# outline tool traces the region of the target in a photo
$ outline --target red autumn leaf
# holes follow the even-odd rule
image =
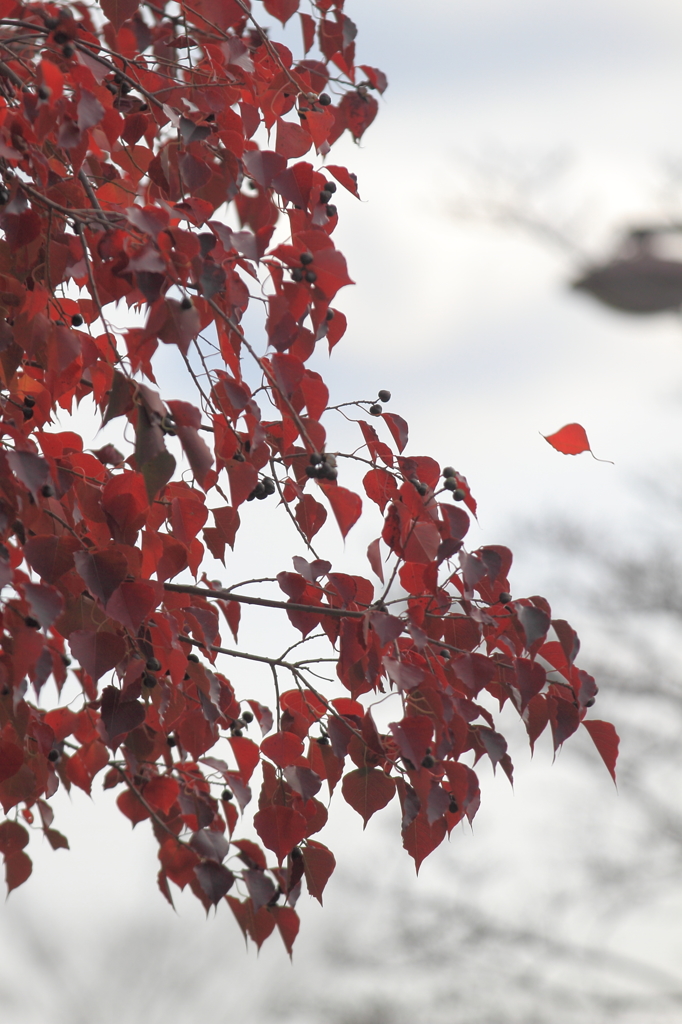
[[[69,637],[69,645],[74,656],[96,683],[102,675],[118,666],[126,654],[126,642],[121,636],[108,632],[96,632],[84,630],[72,632]]]
[[[117,547],[101,551],[89,552],[80,550],[74,553],[74,560],[77,570],[85,582],[91,594],[105,604],[117,588],[125,579],[129,571],[128,562],[122,550]]]
[[[266,847],[274,852],[280,863],[291,853],[292,849],[298,845],[307,833],[307,822],[305,817],[293,808],[281,805],[271,805],[260,810],[254,817],[254,826],[259,836]]]
[[[615,770],[619,745],[619,737],[613,725],[607,722],[596,720],[583,720],[582,724],[588,731],[612,778],[616,783],[616,774]]]
[[[69,535],[53,536],[38,535],[30,538],[24,546],[24,554],[28,563],[41,577],[46,583],[53,584],[74,566],[74,552],[80,550],[80,545],[77,539]]]
[[[344,538],[360,517],[362,510],[362,500],[357,494],[345,488],[322,483],[322,488],[331,506],[342,534]]]
[[[325,167],[325,171],[332,174],[334,178],[338,181],[350,192],[359,199],[360,198],[358,190],[356,177],[343,167],[335,165],[327,164]]]
[[[264,6],[268,13],[277,18],[281,21],[283,25],[289,20],[298,9],[299,5],[299,0],[264,0]]]
[[[262,753],[275,763],[278,767],[283,768],[293,764],[303,753],[303,744],[299,737],[290,732],[278,732],[269,736],[262,741],[260,746]]]
[[[291,957],[293,949],[293,944],[298,933],[300,925],[300,920],[293,908],[285,906],[274,906],[271,911],[285,946]]]
[[[327,517],[327,510],[309,494],[304,494],[296,505],[295,514],[295,518],[309,542],[322,527]]]
[[[153,778],[144,786],[144,799],[153,808],[167,815],[170,811],[177,798],[179,791],[179,786],[176,780],[170,776],[166,775],[160,775]]]
[[[64,600],[61,594],[53,587],[40,584],[25,583],[23,587],[24,594],[30,604],[32,613],[44,630],[52,625],[62,612],[64,607]]]
[[[170,837],[161,844],[158,856],[164,871],[172,881],[182,889],[194,879],[194,869],[199,861],[197,854],[187,846]]]
[[[134,13],[138,10],[138,0],[102,0],[101,7],[105,16],[114,26],[117,31],[127,19],[131,18]]]
[[[0,784],[15,775],[19,770],[24,762],[24,753],[22,749],[14,743],[0,738]]]
[[[0,825],[0,852],[3,856],[8,857],[25,848],[29,841],[29,836],[27,830],[17,822],[10,820],[5,820]]]
[[[103,690],[100,712],[102,722],[106,731],[108,744],[113,747],[117,746],[119,738],[131,731],[143,722],[145,717],[145,707],[139,700],[126,700],[120,690],[114,686],[108,686]]]
[[[140,822],[150,817],[150,813],[141,801],[137,795],[130,790],[127,789],[118,796],[116,801],[117,805],[124,815],[129,818],[132,823],[133,827]]]
[[[108,614],[134,633],[136,633],[142,623],[151,613],[159,602],[159,594],[157,589],[151,582],[123,582],[117,589],[107,603],[106,610]]]
[[[417,873],[423,861],[443,840],[447,832],[447,822],[442,816],[430,824],[425,813],[421,811],[403,831],[403,846],[414,860]]]
[[[402,452],[406,446],[408,441],[408,426],[404,419],[396,414],[383,412],[382,417],[388,426],[391,433],[400,452]]]
[[[388,804],[395,794],[395,781],[382,770],[375,768],[360,768],[346,774],[343,778],[342,785],[342,792],[345,799],[362,817],[365,826],[373,814]]]
[[[311,147],[312,141],[310,134],[298,124],[279,118],[277,124],[276,152],[287,159],[294,159],[305,155]]]
[[[244,737],[230,737],[229,741],[238,765],[241,776],[245,782],[248,782],[260,759],[260,754],[259,747],[252,741]]]
[[[596,461],[611,461],[597,458],[592,451],[585,430],[580,424],[574,423],[565,426],[551,435],[543,435],[550,445],[563,454],[576,455],[586,451],[590,452]]]
[[[8,893],[25,882],[32,873],[32,863],[29,857],[22,850],[6,857],[5,860],[5,874]]]
[[[336,866],[336,860],[329,849],[320,842],[309,839],[303,848],[303,854],[305,878],[309,893],[322,904],[322,895],[328,881]]]

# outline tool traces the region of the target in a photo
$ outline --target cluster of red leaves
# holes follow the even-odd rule
[[[180,0],[167,15],[164,1],[102,0],[101,22],[87,6],[0,1],[0,386],[0,628],[0,801],[8,818],[0,827],[0,846],[10,890],[29,877],[28,828],[41,828],[53,848],[66,847],[48,802],[60,785],[90,791],[96,775],[119,790],[118,807],[134,824],[148,818],[159,844],[159,887],[171,901],[170,882],[192,890],[208,909],[226,897],[243,931],[259,945],[276,926],[290,951],[299,925],[294,907],[303,883],[320,902],[335,858],[315,837],[328,820],[320,789],[337,787],[364,821],[399,795],[403,841],[418,866],[462,818],[473,819],[480,797],[473,765],[483,757],[513,776],[507,745],[479,694],[513,704],[526,726],[531,746],[548,724],[556,747],[585,723],[612,773],[618,744],[611,726],[583,719],[597,692],[592,678],[574,666],[578,637],[540,598],[510,599],[508,549],[490,546],[468,553],[462,545],[475,505],[464,478],[427,457],[404,457],[408,428],[400,416],[369,408],[385,424],[385,441],[367,419],[358,418],[363,447],[348,457],[331,451],[321,419],[330,402],[325,382],[305,364],[323,339],[331,350],[345,332],[345,317],[331,306],[338,290],[351,282],[343,255],[334,246],[337,188],[357,197],[356,178],[342,166],[316,167],[344,131],[358,140],[375,116],[386,78],[376,68],[355,65],[355,27],[338,0],[318,0],[313,14],[300,13],[304,56],[297,60],[261,26],[248,0]],[[281,596],[220,589],[201,572],[206,548],[219,560],[235,543],[245,502],[274,496],[312,555],[277,575]],[[295,662],[220,646],[219,610],[237,641],[242,604],[281,609],[305,640],[317,627],[330,644],[342,696],[319,692],[305,658]],[[362,498],[337,480],[344,458],[365,463],[364,490],[384,521],[367,557],[383,591],[361,576],[336,572],[311,548],[330,508],[344,537],[362,513]],[[110,444],[94,452],[55,420],[91,400],[108,422],[122,417],[135,437],[127,458]],[[220,653],[263,663],[291,680],[271,709],[237,690],[215,665]],[[199,403],[164,401],[152,387],[158,342],[178,348]],[[239,326],[250,299],[249,281],[266,294],[267,353],[260,355]],[[396,692],[402,716],[381,733],[363,695]],[[260,786],[253,839],[234,837],[251,798],[250,782],[257,768]],[[68,679],[78,683],[80,699],[44,710],[39,699]],[[123,301],[143,325],[116,332],[106,319],[109,305]],[[176,437],[192,472],[193,484],[178,480],[166,437]],[[264,10],[284,23],[297,12],[299,0],[264,0]],[[259,377],[257,393],[242,375],[246,359]],[[224,223],[228,203],[241,221],[237,232]],[[191,366],[195,354],[205,363],[201,382]],[[283,223],[288,240],[270,244]],[[243,734],[257,723],[262,742]]]

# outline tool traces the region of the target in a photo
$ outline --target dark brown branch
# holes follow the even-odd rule
[[[180,584],[164,583],[164,589],[173,592],[184,593],[204,597],[284,610],[288,611],[292,610],[325,615],[337,618],[363,618],[367,612],[336,608],[326,605],[311,605],[236,594],[230,591],[222,589],[214,590],[189,584]],[[257,660],[279,663],[276,659],[259,658],[253,657]],[[234,652],[241,657],[240,653]]]

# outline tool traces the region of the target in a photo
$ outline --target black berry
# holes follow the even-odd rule
[[[149,689],[153,689],[157,684],[157,679],[153,675],[145,674],[143,678],[143,685]]]
[[[456,476],[456,472],[454,468],[450,466],[443,468],[442,473],[443,477],[447,478]]]
[[[180,305],[183,310],[190,310],[193,306],[192,299],[188,296],[184,296],[180,304]]]
[[[387,390],[383,389],[378,392],[378,397],[381,402],[386,403],[390,401],[391,397],[391,392]]]
[[[328,321],[334,320],[333,319],[335,315],[335,311],[331,308],[328,308],[326,314],[325,319]]]
[[[328,204],[326,207],[326,213],[329,218],[332,218],[337,215],[337,209],[336,205],[332,204]]]
[[[593,697],[586,701],[585,703],[585,707],[592,707],[595,703],[595,698]]]
[[[76,314],[71,317],[72,326],[77,327],[81,326],[84,322],[83,318],[80,314]]]
[[[8,191],[4,188],[0,188],[0,205],[6,204],[9,200],[10,196]]]
[[[381,404],[374,404],[369,407],[369,413],[374,416],[379,416],[383,412]]]
[[[453,491],[457,490],[457,483],[455,479],[451,477],[446,477],[443,482],[443,487],[448,490]]]
[[[159,660],[154,657],[150,657],[146,662],[146,669],[151,672],[158,672],[161,668],[161,664]]]
[[[24,407],[22,410],[24,420],[29,420],[33,418],[34,412],[33,414],[33,409]]]
[[[233,798],[233,793],[228,789],[224,789],[221,795],[221,799],[224,801],[231,801]]]
[[[312,270],[308,270],[305,274],[305,280],[309,283],[313,283],[317,280],[317,276],[316,272]]]
[[[336,192],[337,188],[336,184],[332,181],[326,181],[324,185],[324,190],[332,194]]]
[[[512,599],[512,595],[507,592],[500,592],[498,599],[499,603],[505,604],[509,603]]]
[[[319,202],[327,204],[331,198],[331,193],[326,189],[320,192]]]
[[[233,737],[241,737],[243,734],[241,729],[232,727],[231,732]]]
[[[195,653],[191,652],[187,655],[187,660],[196,663],[198,663],[200,659],[199,658]]]
[[[177,746],[177,740],[172,736],[168,736],[166,741],[168,746],[171,748]]]
[[[33,408],[35,405],[35,398],[30,395],[25,395],[23,401],[23,405],[28,408]]]
[[[311,465],[307,465],[305,469],[306,476],[312,479],[318,477],[318,471],[316,467]]]
[[[38,97],[42,100],[47,100],[50,94],[49,89],[43,86],[40,86],[37,91]]]
[[[32,616],[27,616],[24,618],[24,622],[27,628],[31,628],[38,629],[40,624],[38,620]]]
[[[249,501],[256,499],[262,500],[266,495],[264,485],[260,480],[256,486],[249,495],[247,499]]]
[[[300,255],[300,261],[303,266],[306,266],[312,263],[315,257],[309,252],[305,252]]]
[[[303,854],[300,848],[297,846],[292,849],[290,856],[292,860],[295,859],[299,859],[303,857]]]
[[[321,93],[318,98],[319,105],[326,106],[331,105],[332,101],[330,96],[325,93]]]
[[[291,278],[296,282],[301,282],[303,279],[303,271],[299,268],[295,268],[291,270]]]
[[[42,496],[46,498],[50,498],[54,496],[55,492],[52,486],[47,484],[41,488],[41,492]]]
[[[451,799],[449,804],[449,808],[450,813],[458,813],[459,807],[455,799]]]
[[[59,759],[60,755],[58,750],[53,749],[48,753],[47,757],[49,761],[54,763]]]
[[[274,480],[269,477],[264,477],[262,482],[265,490],[265,496],[274,494],[276,490],[276,486]]]
[[[234,454],[233,459],[238,462],[244,462],[245,460],[243,453],[238,451]]]
[[[73,56],[75,51],[73,46],[67,43],[62,49],[62,54],[65,58],[69,58]]]
[[[313,465],[317,465],[323,462],[324,460],[322,456],[316,453],[310,454],[309,462]]]
[[[434,767],[435,763],[435,759],[429,754],[424,757],[421,763],[423,767],[430,769],[430,768]]]
[[[458,501],[462,501],[465,499],[466,495],[465,491],[460,488],[456,488],[453,492],[453,496],[454,500]]]
[[[317,738],[317,742],[320,746],[324,746],[329,744],[329,738],[325,733]]]
[[[246,725],[252,722],[254,717],[251,711],[244,711],[241,716]]]

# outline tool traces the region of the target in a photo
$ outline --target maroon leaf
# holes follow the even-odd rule
[[[91,553],[82,550],[75,553],[74,560],[77,570],[85,582],[91,594],[105,604],[128,574],[128,562],[122,551],[117,547]]]
[[[211,903],[215,905],[225,896],[234,883],[235,879],[231,871],[225,866],[214,861],[207,861],[195,866],[194,871],[201,888]]]
[[[120,690],[113,686],[108,686],[103,689],[100,715],[108,736],[108,745],[114,748],[118,745],[119,739],[142,723],[145,718],[145,707],[139,700],[124,700]]]
[[[274,852],[280,863],[288,856],[293,848],[298,845],[305,836],[308,830],[308,824],[306,818],[293,808],[280,805],[273,805],[261,809],[254,817],[254,827],[266,847]]]
[[[69,637],[69,645],[74,656],[95,682],[103,675],[117,666],[124,658],[127,650],[126,641],[120,636],[110,632],[96,632],[84,630],[72,631]]]
[[[50,586],[27,583],[23,587],[25,595],[31,606],[32,613],[38,620],[43,629],[49,628],[56,620],[62,612],[64,607],[64,600],[60,592]]]
[[[613,725],[607,722],[596,720],[583,720],[582,724],[588,731],[614,782],[616,781],[616,775],[615,768],[618,755],[619,737]]]
[[[395,794],[395,781],[382,770],[375,768],[360,768],[346,774],[342,781],[342,792],[345,799],[362,817],[365,826],[373,814],[388,804]]]
[[[19,771],[24,762],[24,754],[22,749],[14,743],[0,738],[0,783],[13,776]],[[2,832],[0,831],[0,849],[2,849]],[[0,825],[0,830],[4,826]]]

